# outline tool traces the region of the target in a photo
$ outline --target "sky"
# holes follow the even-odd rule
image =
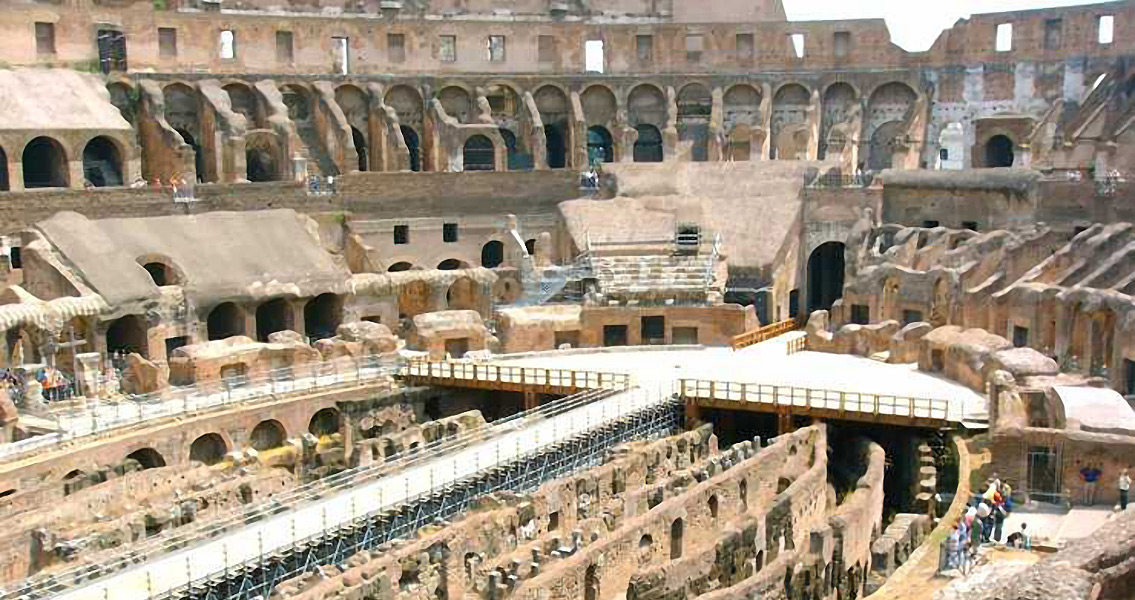
[[[909,51],[923,51],[929,48],[942,30],[951,26],[960,18],[966,18],[971,14],[1079,5],[1096,4],[1100,2],[1069,0],[783,0],[789,20],[822,20],[868,18],[886,18],[893,42]]]

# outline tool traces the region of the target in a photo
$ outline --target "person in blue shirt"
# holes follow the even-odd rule
[[[1100,469],[1092,465],[1087,465],[1081,469],[1080,473],[1084,484],[1084,496],[1083,500],[1085,505],[1090,506],[1094,505],[1096,494],[1096,490],[1097,484],[1102,474]]]

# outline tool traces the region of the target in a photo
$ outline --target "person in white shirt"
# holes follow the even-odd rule
[[[1120,504],[1120,510],[1126,510],[1128,502],[1129,491],[1131,483],[1131,479],[1127,469],[1123,469],[1119,477],[1118,482]]]

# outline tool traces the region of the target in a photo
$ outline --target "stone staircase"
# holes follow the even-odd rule
[[[598,284],[599,291],[608,299],[626,301],[634,300],[655,302],[671,300],[681,303],[706,303],[710,287],[715,257],[711,255],[638,255],[634,256],[600,256],[591,258],[591,272]]]

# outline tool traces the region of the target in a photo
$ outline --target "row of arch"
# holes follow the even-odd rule
[[[71,186],[71,174],[70,170],[71,152],[58,140],[49,136],[38,136],[27,142],[20,153],[24,189],[49,188],[64,188]],[[92,138],[83,145],[80,154],[82,162],[84,181],[95,187],[118,186],[124,185],[124,151],[119,142],[108,136],[100,135]],[[8,170],[8,157],[4,148],[0,147],[0,191],[7,191],[11,188]]]
[[[491,240],[482,246],[480,258],[480,266],[491,269],[501,266],[504,262],[504,243],[498,240]],[[472,267],[468,262],[455,258],[449,258],[442,261],[435,268],[439,270],[451,270],[466,269]],[[387,272],[403,272],[413,270],[419,270],[423,268],[406,261],[398,261],[388,267]],[[530,238],[525,241],[525,247],[529,255],[536,256],[536,238]]]

